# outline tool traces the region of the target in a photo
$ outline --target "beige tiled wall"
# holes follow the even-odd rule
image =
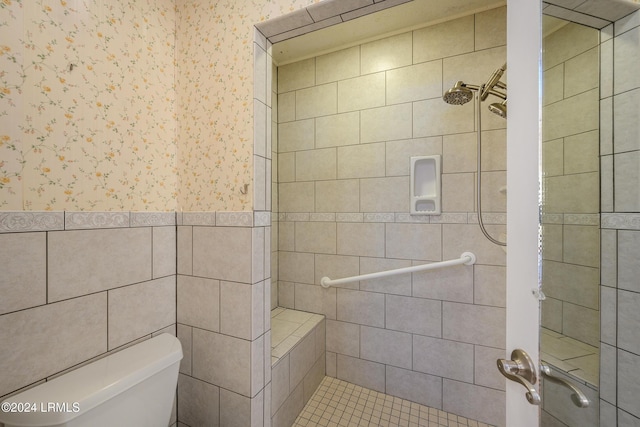
[[[253,226],[261,221],[260,216],[251,212],[238,213],[184,213],[178,227],[177,325],[177,336],[181,340],[185,355],[181,365],[178,389],[178,420],[185,425],[270,426],[271,373],[270,338],[270,295],[269,261],[271,249],[270,227]]]
[[[0,356],[3,361],[0,368],[0,397],[44,380],[63,371],[160,332],[175,333],[176,314],[175,213],[137,213],[123,212],[95,213],[3,212],[0,236],[0,264],[3,272],[0,276],[0,338]]]
[[[637,386],[640,382],[640,319],[638,308],[640,304],[640,288],[638,280],[638,254],[640,250],[640,208],[638,158],[640,152],[638,119],[640,90],[640,82],[637,71],[640,66],[640,12],[636,12],[602,30],[602,68],[601,119],[602,209],[603,213],[601,236],[601,298],[600,425],[612,425],[627,426],[640,425],[640,399]]]
[[[475,221],[475,105],[451,106],[441,100],[442,93],[458,80],[480,85],[506,60],[505,7],[279,67],[277,83],[278,136],[277,147],[277,177],[278,263],[277,298],[280,306],[324,314],[327,318],[326,373],[366,387],[498,425],[504,425],[504,382],[496,372],[494,359],[504,354],[504,327],[505,253],[482,236]],[[483,152],[485,221],[494,236],[504,232],[506,197],[499,189],[505,185],[505,120],[483,113]],[[443,215],[433,217],[409,215],[409,158],[415,155],[443,154]],[[477,265],[354,283],[326,290],[319,286],[322,276],[342,277],[459,257],[463,251],[474,251],[478,257]],[[447,354],[456,354],[440,367],[432,362]]]
[[[597,30],[573,23],[569,23],[544,39],[543,154],[544,187],[543,218],[543,240],[545,247],[543,254],[543,284],[547,300],[542,303],[542,324],[546,328],[597,347],[599,340],[599,213],[600,209],[598,148],[600,67],[599,68],[600,36]]]

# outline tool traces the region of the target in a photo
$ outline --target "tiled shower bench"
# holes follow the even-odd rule
[[[291,426],[324,377],[325,373],[325,319],[322,315],[282,308],[277,308],[271,311],[272,381],[271,414],[273,427]]]

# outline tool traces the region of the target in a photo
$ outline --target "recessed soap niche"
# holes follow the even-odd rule
[[[410,215],[441,215],[441,155],[432,155],[430,156],[421,156],[411,157],[410,176]]]

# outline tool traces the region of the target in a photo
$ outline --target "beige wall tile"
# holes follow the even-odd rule
[[[600,235],[599,226],[564,225],[563,230],[563,242],[564,262],[585,266],[596,267],[600,267],[600,258],[599,254],[600,242]]]
[[[241,227],[194,227],[193,233],[194,255],[194,262],[193,271],[196,276],[247,283],[252,283],[252,229]]]
[[[636,417],[640,417],[640,409],[638,406],[638,383],[640,375],[637,368],[640,361],[640,357],[636,354],[629,353],[629,352],[618,350],[618,406],[624,410],[632,414]]]
[[[383,363],[387,365],[410,369],[412,366],[412,336],[411,334],[384,329],[361,326],[360,337],[360,357],[363,359]]]
[[[193,227],[189,226],[177,226],[177,273],[182,274],[189,275],[193,273]]]
[[[385,365],[338,354],[337,357],[337,378],[349,382],[374,390],[381,392],[385,392]]]
[[[153,227],[153,277],[156,278],[174,274],[176,274],[176,226],[169,226],[167,227]]]
[[[618,347],[628,351],[639,353],[640,345],[640,314],[637,309],[640,299],[640,294],[621,290],[618,293]]]
[[[546,69],[554,66],[569,58],[576,56],[598,45],[598,32],[588,27],[573,23],[570,23],[544,39],[544,51],[546,52],[544,64]]]
[[[280,281],[277,288],[278,290],[278,306],[288,308],[295,309],[295,298],[294,300],[295,292],[295,284],[293,283]]]
[[[434,376],[418,373],[414,371],[399,368],[392,366],[386,366],[386,393],[395,396],[438,409],[442,407],[442,379]]]
[[[248,397],[251,392],[251,343],[248,341],[195,328],[193,332],[193,357],[192,368],[193,376]]]
[[[180,397],[178,400],[178,406],[179,420],[188,425],[205,425],[215,427],[219,426],[220,408],[219,401],[220,391],[219,387],[186,375],[180,374],[178,381],[178,392]]]
[[[506,307],[506,268],[499,266],[477,265],[473,266],[474,278],[474,304],[502,307]]]
[[[304,406],[303,384],[300,384],[291,392],[289,397],[275,414],[272,419],[272,427],[285,427],[293,425],[294,422],[298,415],[302,410]]]
[[[598,212],[599,200],[598,194],[592,191],[593,188],[599,188],[598,173],[588,173],[547,178],[545,182],[547,190],[546,193],[546,201],[548,212],[593,213]]]
[[[251,360],[249,373],[251,378],[251,392],[250,396],[256,397],[257,393],[264,388],[265,373],[264,372],[265,366],[269,367],[269,364],[265,362],[264,358],[265,354],[265,336],[262,335],[251,342],[250,356]]]
[[[564,169],[566,174],[590,172],[598,171],[599,157],[599,134],[597,130],[582,134],[564,138],[564,145],[565,150],[564,157]]]
[[[338,112],[342,113],[351,111],[362,110],[377,107],[385,106],[385,73],[376,73],[344,80],[338,82]]]
[[[180,372],[191,376],[192,360],[192,327],[180,324],[177,324],[177,337],[181,344],[183,353],[183,357],[180,363]]]
[[[297,222],[295,226],[295,243],[296,251],[301,252],[309,252],[331,254],[336,254],[336,223],[332,222]]]
[[[614,195],[614,204],[616,212],[636,212],[640,211],[640,190],[638,192],[640,180],[640,168],[637,167],[640,163],[640,151],[635,151],[624,154],[618,154],[614,156],[614,180],[615,184]]]
[[[297,283],[299,284],[295,284],[294,305],[296,310],[322,314],[324,313],[323,294],[323,288],[319,286],[303,284]]]
[[[457,414],[465,417],[494,425],[505,425],[505,405],[502,404],[498,405],[494,402],[503,402],[505,398],[505,392],[461,382],[443,379],[443,410],[449,412]]]
[[[245,427],[252,426],[253,424],[251,408],[252,399],[224,389],[223,387],[220,391],[220,426],[239,427]],[[262,416],[259,420],[262,421]]]
[[[251,229],[252,237],[252,251],[251,255],[252,259],[252,278],[250,283],[255,284],[264,280],[267,276],[265,273],[266,269],[265,256],[271,252],[266,247],[266,237],[269,233],[266,227],[255,227]]]
[[[468,16],[466,17],[427,27],[413,32],[413,62],[417,63],[474,51],[474,16]]]
[[[296,152],[295,159],[295,173],[296,181],[311,181],[336,179],[336,169],[337,157],[335,148],[328,148],[326,149],[320,149]]]
[[[454,379],[467,382],[473,382],[474,362],[474,349],[473,345],[464,343],[415,335],[413,337],[413,369],[422,372],[446,378]]]
[[[315,84],[315,58],[309,59],[278,67],[278,93],[286,92],[312,86]]]
[[[447,302],[443,302],[443,338],[456,341],[482,345],[498,348],[504,348],[505,344],[505,309],[500,308]]]
[[[411,274],[402,274],[382,278],[360,281],[360,290],[376,292],[389,293],[399,295],[411,295]],[[409,260],[404,260],[380,258],[370,258],[360,257],[360,274],[367,274],[376,272],[408,267],[412,265]]]
[[[392,69],[412,64],[412,33],[409,32],[398,35],[389,37],[361,45],[361,73],[365,74]]]
[[[151,279],[152,263],[151,227],[138,228],[108,229],[48,232],[48,300],[51,302],[143,281]]]
[[[317,86],[306,89],[301,89],[296,92],[296,119],[298,120],[338,113],[338,91],[336,82]]]
[[[176,322],[176,279],[174,275],[168,277],[154,280],[116,289],[109,291],[108,317],[109,329],[109,349],[115,348]]]
[[[356,357],[360,357],[360,326],[356,324],[330,320],[326,320],[326,351]]]
[[[325,369],[326,361],[324,351],[321,356],[317,359],[312,367],[305,376],[303,383],[304,400],[305,404],[308,402],[315,392],[322,381],[325,375]]]
[[[326,276],[332,278],[332,279],[352,276],[360,274],[359,267],[359,258],[355,256],[334,255],[316,254],[315,257],[315,284],[319,285],[322,278]],[[340,287],[348,287],[352,284],[345,284]],[[357,283],[352,287],[357,289]]]
[[[0,395],[4,395],[46,377],[92,358],[107,351],[107,296],[105,292],[95,294],[17,312],[0,316],[0,353],[2,364],[0,364]]]
[[[310,253],[280,252],[279,255],[279,276],[281,281],[298,282],[310,284],[314,282],[314,255]]]
[[[298,386],[315,363],[316,359],[315,342],[315,334],[309,334],[301,340],[290,352],[290,387],[294,388]]]
[[[289,365],[289,354],[287,354],[274,365],[272,371],[272,387],[271,410],[272,416],[279,409],[289,395],[290,390],[289,385],[290,372]]]
[[[399,177],[376,178],[360,179],[360,211],[365,212],[409,212],[409,176],[401,176]]]
[[[342,80],[360,75],[360,46],[356,46],[349,48],[316,57],[316,76],[317,84]]]
[[[284,93],[277,95],[277,107],[274,109],[272,118],[278,122],[276,123],[281,123],[290,122],[295,120],[295,91]]]
[[[301,182],[299,183],[283,183],[279,185],[279,204],[278,208],[280,212],[314,212],[315,195],[314,191],[315,185],[313,182]]]
[[[506,212],[506,193],[499,191],[506,188],[506,172],[498,171],[493,172],[483,172],[482,179],[482,204],[483,212]]]
[[[220,284],[220,332],[224,334],[239,338],[250,340],[255,339],[264,332],[264,304],[263,295],[265,286],[261,283],[253,285],[223,281]]]
[[[404,139],[410,138],[414,136],[429,136],[427,135],[412,135],[412,103],[407,103],[390,106],[370,109],[361,111],[361,127],[360,134],[362,143]]]
[[[376,223],[337,223],[337,253],[341,255],[353,255],[379,257],[385,257],[384,249],[385,229],[384,224]]]
[[[640,43],[640,27],[637,27],[617,36],[614,40],[614,70],[615,74],[614,85],[614,93],[618,94],[622,92],[640,87],[640,79],[635,71],[640,67],[640,60],[637,54]]]
[[[413,273],[413,296],[438,300],[473,303],[473,271],[476,267],[462,266],[457,266],[446,268]]]
[[[359,180],[354,179],[352,180],[321,181],[315,183],[315,202],[316,212],[357,212],[360,210],[359,189],[360,187]]]
[[[441,336],[442,316],[441,305],[440,301],[392,295],[387,295],[385,307],[385,323],[387,329],[435,337]]]
[[[448,173],[442,175],[441,179],[442,193],[442,212],[469,212],[474,211],[475,205],[475,184],[474,173]]]
[[[386,104],[394,104],[422,100],[430,98],[436,98],[442,96],[442,62],[438,60],[391,70],[386,73]]]
[[[504,358],[504,350],[480,346],[475,346],[474,361],[475,370],[474,375],[474,384],[501,390],[505,390],[506,380],[504,376],[497,370],[495,364],[497,359]]]
[[[384,295],[370,292],[365,292],[343,289],[337,289],[337,320],[378,327],[384,327]]]
[[[327,116],[317,118],[315,125],[315,140],[316,148],[320,148],[329,147],[358,144],[360,140],[360,115],[359,111],[352,112]]]
[[[543,282],[546,288],[545,292],[551,297],[574,303],[595,309],[598,307],[599,277],[597,268],[548,261],[544,263],[543,276]]]
[[[0,263],[3,267],[0,276],[0,293],[2,297],[0,301],[0,314],[46,304],[47,292],[47,276],[46,233],[26,233],[4,234],[0,235]]]
[[[390,258],[413,259],[440,261],[442,256],[441,226],[436,224],[413,224],[391,223],[386,225],[386,245],[385,250],[386,256]]]
[[[548,69],[543,72],[543,105],[545,106],[560,101],[564,98],[564,62]]]
[[[352,178],[381,177],[385,176],[385,143],[374,143],[354,146],[339,147],[337,151],[337,174],[339,179]]]
[[[314,148],[314,134],[315,124],[313,119],[302,120],[286,123],[280,123],[278,126],[278,153],[312,149]]]
[[[184,324],[217,332],[220,330],[219,305],[220,305],[220,283],[218,280],[196,277],[179,275],[177,278],[177,321]]]
[[[543,139],[546,141],[557,138],[594,130],[598,128],[599,121],[598,94],[599,96],[598,88],[588,91],[547,106],[543,110]]]
[[[392,141],[386,143],[386,176],[410,175],[410,157],[415,156],[442,154],[442,137],[433,137],[431,138],[426,138]]]
[[[278,249],[281,251],[295,251],[295,222],[279,222],[279,228]]]
[[[477,137],[476,132],[471,133],[448,135],[443,136],[443,143],[442,147],[443,157],[443,163],[442,172],[446,174],[465,172],[475,172],[477,169]]]
[[[599,63],[599,48],[595,47],[579,55],[568,60],[565,64],[565,90],[564,96],[569,97],[588,90],[599,87],[600,70]]]
[[[636,292],[640,292],[640,286],[637,279],[640,275],[640,266],[637,261],[637,255],[640,250],[640,232],[635,231],[621,230],[618,233],[618,281],[617,283],[619,288]]]
[[[472,102],[462,105],[452,105],[446,104],[442,99],[438,98],[415,102],[413,110],[413,137],[425,137],[459,133],[474,132],[474,107]]]
[[[472,52],[466,54],[453,56],[448,56],[443,59],[443,87],[446,89],[453,87],[456,82],[461,80],[466,83],[480,85],[485,82],[499,67],[503,66],[506,61],[506,45],[499,47]],[[483,120],[483,129],[488,129],[489,122]],[[503,76],[501,81],[506,82],[508,71]],[[500,119],[499,123],[504,127],[504,120]],[[473,101],[465,105],[471,105],[475,104]],[[493,96],[487,99],[496,100]],[[489,116],[496,116],[489,112]],[[468,65],[473,63],[473,67]],[[482,111],[486,110],[485,106]]]
[[[480,13],[475,15],[475,49],[478,50],[490,48],[498,46],[502,46],[506,44],[506,26],[507,22],[506,11],[506,7],[501,7]]]
[[[443,247],[443,259],[454,259],[459,257],[464,251],[471,251],[477,256],[477,264],[505,265],[506,261],[505,253],[500,246],[494,244],[487,240],[480,230],[477,224],[443,224],[443,233],[442,237]],[[504,226],[486,224],[485,227],[490,234],[495,237],[500,237],[500,234],[505,232]]]

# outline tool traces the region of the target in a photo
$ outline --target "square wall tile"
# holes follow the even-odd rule
[[[252,229],[241,227],[194,227],[193,234],[193,270],[195,276],[248,283],[252,283]]]
[[[174,275],[109,291],[108,317],[109,327],[109,349],[113,349],[176,322],[176,280]]]
[[[220,329],[220,318],[219,314],[220,298],[220,282],[217,280],[198,277],[178,275],[177,280],[177,319],[178,323],[218,332]]]
[[[107,229],[48,232],[48,301],[52,302],[152,279],[152,227],[138,228]]]
[[[0,276],[0,293],[2,297],[0,301],[0,314],[46,304],[47,288],[46,276],[47,272],[46,233],[22,233],[0,234],[0,264],[3,270]]]
[[[0,366],[0,395],[4,395],[101,354],[107,352],[107,292],[102,292],[0,316],[0,353],[3,362]]]

